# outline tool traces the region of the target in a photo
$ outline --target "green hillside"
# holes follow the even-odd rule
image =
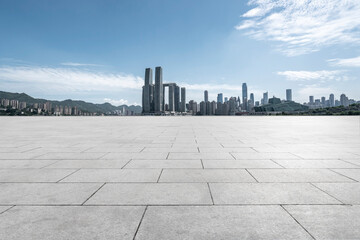
[[[267,104],[262,106],[256,107],[255,108],[254,106],[255,112],[298,112],[307,111],[308,109],[308,107],[304,105],[291,101],[285,101],[287,102],[283,102],[272,104]]]
[[[17,100],[21,102],[25,102],[29,105],[36,103],[41,103],[50,102],[52,105],[76,107],[80,110],[84,112],[106,113],[113,112],[117,110],[122,110],[124,106],[126,110],[127,109],[136,113],[141,113],[142,109],[141,106],[136,106],[132,105],[130,106],[124,105],[118,106],[114,106],[109,103],[95,104],[83,101],[77,100],[73,100],[69,99],[62,101],[55,101],[51,100],[41,99],[34,98],[24,93],[12,93],[8,92],[0,91],[0,99]]]

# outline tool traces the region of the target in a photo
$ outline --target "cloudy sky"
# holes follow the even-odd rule
[[[229,0],[181,0],[177,1],[161,0],[76,0],[51,1],[47,0],[0,0],[0,90],[14,92],[25,92],[35,97],[61,100],[70,98],[99,103],[110,102],[116,105],[141,103],[141,88],[146,67],[163,66],[164,82],[175,82],[187,88],[187,99],[202,100],[204,90],[208,90],[210,99],[215,99],[218,92],[222,92],[226,96],[240,96],[242,83],[247,82],[249,93],[254,92],[256,100],[260,100],[262,93],[268,91],[270,96],[285,98],[285,89],[292,88],[294,100],[301,102],[307,101],[310,94],[318,98],[334,93],[337,99],[342,92],[355,99],[360,100],[360,0],[253,0],[249,1]]]

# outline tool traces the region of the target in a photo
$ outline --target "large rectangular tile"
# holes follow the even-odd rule
[[[64,240],[62,239],[75,240],[83,239],[92,240],[115,240],[119,239],[132,240],[144,211],[144,207],[113,206],[99,206],[95,207],[89,206],[47,206],[43,207],[39,206],[17,206],[10,210],[0,216],[0,239],[9,240],[27,239],[46,240],[50,239],[55,240]]]
[[[340,175],[327,169],[249,169],[248,171],[260,182],[353,182],[352,180],[346,177]]]
[[[280,159],[301,159],[301,158],[290,153],[281,153],[277,152],[271,153],[260,153],[254,152],[256,153],[232,153],[233,156],[238,160],[248,160],[255,159],[262,160],[260,159],[268,160],[273,159],[271,160]]]
[[[126,165],[125,164],[129,162],[129,160],[58,160],[55,164],[51,164],[46,168],[75,168],[73,169],[80,168],[121,168]]]
[[[0,192],[2,193],[0,196],[0,204],[5,205],[21,205],[25,204],[38,205],[49,205],[70,204],[77,205],[81,204],[95,192],[103,184],[95,184],[97,183],[90,184],[78,183],[74,184],[52,183],[0,183]]]
[[[130,168],[202,168],[202,165],[200,160],[132,160],[124,167],[125,169]]]
[[[29,152],[21,153],[8,153],[2,152],[0,155],[0,160],[26,160],[33,159],[42,155],[43,154],[35,153],[27,153]]]
[[[316,183],[314,185],[326,192],[332,196],[338,199],[342,202],[346,204],[360,204],[360,183]]]
[[[212,204],[210,193],[206,183],[122,183],[117,183],[115,184],[109,183],[99,190],[86,204],[93,205],[147,205],[185,205],[189,204],[194,205]]]
[[[334,169],[332,170],[338,173],[343,175],[344,176],[348,177],[357,181],[360,181],[360,169]]]
[[[56,182],[76,171],[75,169],[0,169],[0,182]]]
[[[195,239],[199,240],[226,239],[267,239],[271,240],[276,239],[312,239],[280,206],[182,206],[150,206],[145,215],[136,237],[137,240],[180,239]]]
[[[357,166],[353,164],[345,162],[341,160],[291,160],[273,160],[277,163],[282,166],[286,168],[360,168],[360,166]]]
[[[78,153],[58,152],[50,152],[52,153],[47,153],[42,155],[38,157],[36,157],[36,159],[53,160],[93,160],[98,159],[106,154],[107,153]]]
[[[270,160],[203,160],[202,163],[203,161],[204,168],[282,168],[281,166],[277,164]]]
[[[161,169],[82,169],[67,177],[60,182],[157,182],[161,171]]]
[[[41,168],[49,165],[56,162],[58,160],[0,160],[0,169],[3,168],[7,169],[8,168]]]
[[[284,206],[291,215],[306,229],[307,229],[314,238],[320,240],[336,240],[343,239],[352,240],[359,239],[360,233],[360,206],[356,205],[352,206],[346,206],[315,205],[311,206]]]
[[[245,170],[241,169],[164,169],[158,182],[255,182],[254,178]]]
[[[215,204],[342,204],[340,202],[308,183],[210,183],[210,188]]]

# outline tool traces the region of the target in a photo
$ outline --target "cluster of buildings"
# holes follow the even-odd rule
[[[165,112],[180,113],[186,113],[186,90],[184,87],[180,88],[176,83],[163,83],[163,75],[161,67],[155,67],[155,82],[153,85],[153,72],[151,68],[147,68],[145,71],[145,83],[143,87],[142,94],[142,104],[143,108],[142,115],[156,114],[160,114]],[[165,104],[165,89],[168,88],[168,103]]]
[[[53,107],[51,103],[52,102],[38,103],[29,104],[26,102],[21,102],[17,100],[1,99],[0,101],[2,109],[3,110],[5,110],[9,108],[17,110],[26,111],[34,114],[45,115],[64,115],[85,116],[93,116],[97,114],[95,113],[83,112],[76,107],[64,106],[59,106],[57,105]]]
[[[314,96],[309,96],[309,102],[303,104],[308,106],[312,109],[321,108],[331,107],[344,106],[346,107],[352,104],[357,103],[357,101],[353,99],[349,99],[345,94],[341,94],[340,96],[340,100],[335,99],[335,98],[334,94],[330,94],[329,97],[329,99],[327,99],[324,96],[319,99],[314,99]]]

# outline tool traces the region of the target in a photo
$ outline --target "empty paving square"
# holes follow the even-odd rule
[[[339,116],[306,117],[298,116],[169,116],[157,117],[149,116],[132,117],[1,117],[0,122],[3,126],[0,141],[0,239],[45,239],[210,239],[360,239],[360,140],[359,117]]]

